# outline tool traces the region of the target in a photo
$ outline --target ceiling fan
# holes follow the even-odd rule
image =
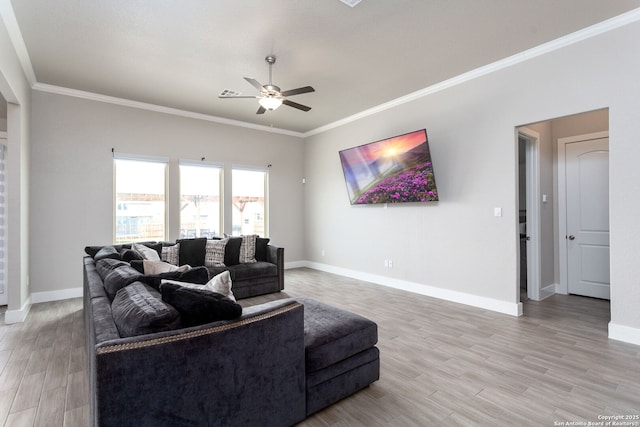
[[[313,87],[307,86],[289,90],[281,91],[279,87],[272,84],[272,66],[276,61],[276,57],[272,55],[268,55],[265,59],[269,66],[269,84],[265,85],[260,84],[257,80],[248,77],[244,77],[245,80],[261,92],[259,95],[251,96],[243,96],[234,91],[226,89],[220,93],[219,98],[257,98],[260,105],[256,114],[263,114],[268,110],[275,110],[282,104],[307,112],[312,108],[289,100],[286,97],[315,91]]]

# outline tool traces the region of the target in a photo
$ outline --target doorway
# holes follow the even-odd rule
[[[525,239],[519,247],[517,288],[519,301],[524,301],[524,291],[520,292],[521,278],[526,276],[526,296],[533,302],[535,284],[539,285],[537,299],[541,301],[555,294],[578,293],[569,290],[567,276],[567,254],[562,251],[570,234],[566,233],[564,220],[567,216],[563,206],[565,196],[561,193],[564,183],[565,172],[562,166],[564,152],[558,148],[566,142],[579,140],[581,135],[608,134],[609,122],[609,110],[605,109],[595,110],[524,125],[516,128],[515,142],[518,146],[518,169],[517,173],[518,185],[518,219],[522,218],[523,227],[518,220],[517,227],[514,231],[520,239],[520,231],[524,231]],[[536,282],[532,282],[530,275],[532,253],[538,256],[539,265],[534,270],[540,274]],[[601,279],[597,275],[608,275],[607,270],[600,267],[591,272],[591,278]],[[528,148],[537,160],[530,168],[531,160],[526,158]],[[531,149],[536,145],[531,142],[538,133],[537,149]],[[529,200],[533,210],[522,203],[522,199]],[[537,249],[533,249],[530,244],[532,240],[539,245]],[[532,213],[538,213],[538,221],[533,220]],[[532,228],[538,226],[536,240]],[[530,178],[532,171],[537,171],[537,177]],[[531,190],[532,183],[537,186],[537,190]],[[608,209],[600,207],[601,213]],[[528,235],[531,240],[525,240]],[[525,141],[529,135],[529,142]]]

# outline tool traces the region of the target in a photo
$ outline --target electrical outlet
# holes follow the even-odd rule
[[[393,262],[392,260],[388,260],[388,268],[393,268]]]
[[[325,251],[323,248],[321,251],[321,256],[324,257],[325,255]]]

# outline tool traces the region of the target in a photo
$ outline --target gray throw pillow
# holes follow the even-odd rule
[[[128,337],[176,329],[180,326],[180,316],[177,310],[163,301],[158,291],[140,282],[135,282],[118,291],[112,303],[112,314],[117,328],[121,337]]]

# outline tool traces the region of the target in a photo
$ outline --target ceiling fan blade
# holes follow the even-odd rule
[[[312,108],[289,100],[285,99],[284,101],[283,99],[283,104],[306,112],[310,110]]]
[[[254,99],[259,97],[257,96],[218,96],[218,98],[223,98],[221,99],[230,98],[250,98]]]
[[[285,91],[284,91],[280,93],[284,96],[289,96],[307,93],[315,91],[313,87],[309,86],[305,86],[307,87],[302,87]]]
[[[262,106],[260,106],[256,113],[257,114],[264,114],[266,111],[266,109]]]
[[[263,88],[261,84],[256,80],[252,78],[246,77],[244,77],[245,80],[253,86],[260,91],[262,91]]]

